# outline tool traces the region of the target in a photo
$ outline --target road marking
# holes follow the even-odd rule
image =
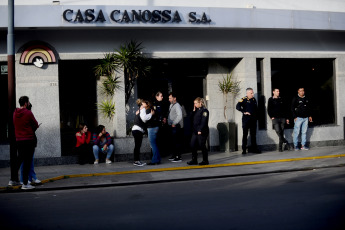
[[[80,178],[84,177],[103,176],[114,175],[135,174],[139,173],[158,172],[169,171],[188,170],[193,169],[212,168],[225,167],[238,166],[249,165],[262,164],[277,163],[286,162],[301,161],[308,160],[323,159],[336,158],[345,157],[345,154],[338,154],[340,155],[317,156],[312,157],[294,158],[289,159],[271,160],[262,161],[244,162],[235,163],[217,164],[208,165],[200,166],[187,166],[183,167],[163,168],[150,169],[138,170],[128,171],[114,172],[100,173],[84,174],[80,174],[64,175],[52,178],[41,180],[42,184],[59,180],[71,178]],[[0,187],[0,190],[2,190],[10,188],[14,189],[18,189],[22,186],[15,186],[11,187]]]

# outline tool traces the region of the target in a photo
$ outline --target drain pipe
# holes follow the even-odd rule
[[[15,98],[15,54],[14,31],[14,0],[8,0],[8,27],[7,44],[8,78],[8,135],[10,146],[10,155],[11,177],[11,181],[18,181],[18,171],[16,170],[17,154],[16,142],[15,137],[13,119],[13,113],[16,105]]]

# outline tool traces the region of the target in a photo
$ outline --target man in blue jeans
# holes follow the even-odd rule
[[[291,107],[294,120],[295,124],[294,125],[293,140],[295,148],[295,151],[302,150],[309,150],[309,149],[306,145],[306,135],[308,127],[308,122],[312,122],[313,121],[311,115],[311,105],[310,100],[305,96],[305,92],[303,87],[298,89],[298,94],[297,96],[293,98]],[[301,130],[301,148],[298,147],[298,137],[300,133]]]

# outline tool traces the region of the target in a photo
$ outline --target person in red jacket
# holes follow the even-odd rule
[[[18,151],[17,172],[23,162],[23,184],[22,189],[31,189],[36,188],[28,183],[28,177],[30,169],[31,162],[33,158],[34,152],[37,145],[37,140],[35,132],[39,127],[38,123],[35,118],[32,112],[30,111],[32,106],[27,96],[22,96],[19,100],[20,108],[16,108],[14,112],[13,119],[16,141]]]
[[[83,123],[80,123],[78,132],[76,134],[76,152],[79,157],[79,164],[91,163],[90,162],[90,156],[92,156],[92,146],[90,145],[91,137],[91,133],[92,132],[88,131],[88,127]]]

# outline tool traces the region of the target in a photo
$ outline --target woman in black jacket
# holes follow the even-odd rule
[[[208,150],[206,147],[206,143],[209,133],[208,121],[209,119],[209,111],[207,110],[205,100],[199,97],[194,100],[194,107],[192,115],[192,125],[193,123],[192,132],[191,144],[192,152],[192,160],[186,163],[189,165],[197,165],[198,163],[197,157],[197,153],[198,147],[201,148],[203,156],[203,160],[199,165],[207,165],[209,164],[208,157]]]

